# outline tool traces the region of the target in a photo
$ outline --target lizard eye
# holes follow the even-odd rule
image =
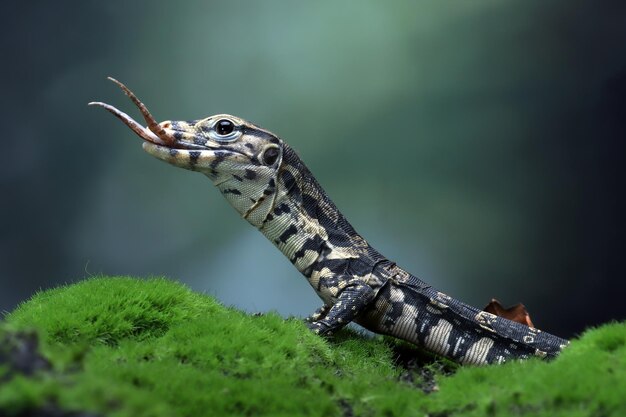
[[[212,138],[218,141],[223,142],[228,142],[236,140],[240,136],[241,132],[237,129],[235,125],[231,120],[227,119],[219,119],[213,126],[212,132],[209,133]]]
[[[221,119],[216,123],[215,128],[216,131],[218,135],[222,136],[226,136],[233,132],[234,128],[234,124],[229,120],[225,119]]]

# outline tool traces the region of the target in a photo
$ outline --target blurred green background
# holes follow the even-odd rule
[[[443,291],[480,307],[496,296],[505,304],[525,302],[539,328],[570,337],[590,325],[626,317],[623,221],[626,100],[626,4],[622,2],[480,1],[327,1],[47,2],[10,2],[5,4],[2,29],[2,83],[3,145],[1,169],[0,310],[8,311],[37,290],[97,274],[166,275],[249,311],[277,310],[282,314],[306,315],[321,304],[308,284],[263,236],[238,217],[204,176],[165,165],[142,152],[138,137],[101,109],[86,107],[87,101],[103,100],[139,117],[127,98],[104,76],[113,75],[134,90],[158,119],[188,120],[224,112],[241,116],[273,131],[294,147],[356,229],[386,256]]]

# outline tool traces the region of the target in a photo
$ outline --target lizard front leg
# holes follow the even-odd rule
[[[305,317],[305,322],[310,323],[318,321],[326,317],[332,306],[327,304],[324,304],[323,306],[319,308],[312,314],[306,318]]]
[[[319,319],[306,323],[308,327],[317,334],[324,335],[329,335],[339,330],[352,321],[361,313],[363,312],[374,298],[375,294],[371,287],[360,280],[341,277],[338,282],[345,280],[346,284],[340,285],[335,296],[336,300],[332,306],[325,305],[315,313],[322,313]]]

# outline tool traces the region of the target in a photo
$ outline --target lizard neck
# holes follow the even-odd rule
[[[357,258],[375,263],[380,256],[354,229],[337,208],[295,152],[285,143],[282,162],[277,179],[277,188],[272,208],[258,229],[306,276],[310,277],[313,268],[321,268],[320,261],[324,259],[340,259]]]

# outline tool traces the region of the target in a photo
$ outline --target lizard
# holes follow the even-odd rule
[[[282,252],[308,281],[323,302],[323,306],[305,321],[312,331],[320,335],[331,335],[353,321],[373,332],[396,337],[461,364],[484,365],[537,356],[548,359],[556,357],[569,342],[562,338],[471,306],[440,291],[400,267],[378,252],[358,233],[337,208],[295,151],[275,134],[239,117],[221,113],[198,120],[157,122],[142,102],[122,83],[110,77],[132,101],[142,115],[147,128],[111,105],[99,101],[88,104],[105,108],[143,139],[143,149],[149,154],[172,165],[206,175],[241,216],[256,228]]]

